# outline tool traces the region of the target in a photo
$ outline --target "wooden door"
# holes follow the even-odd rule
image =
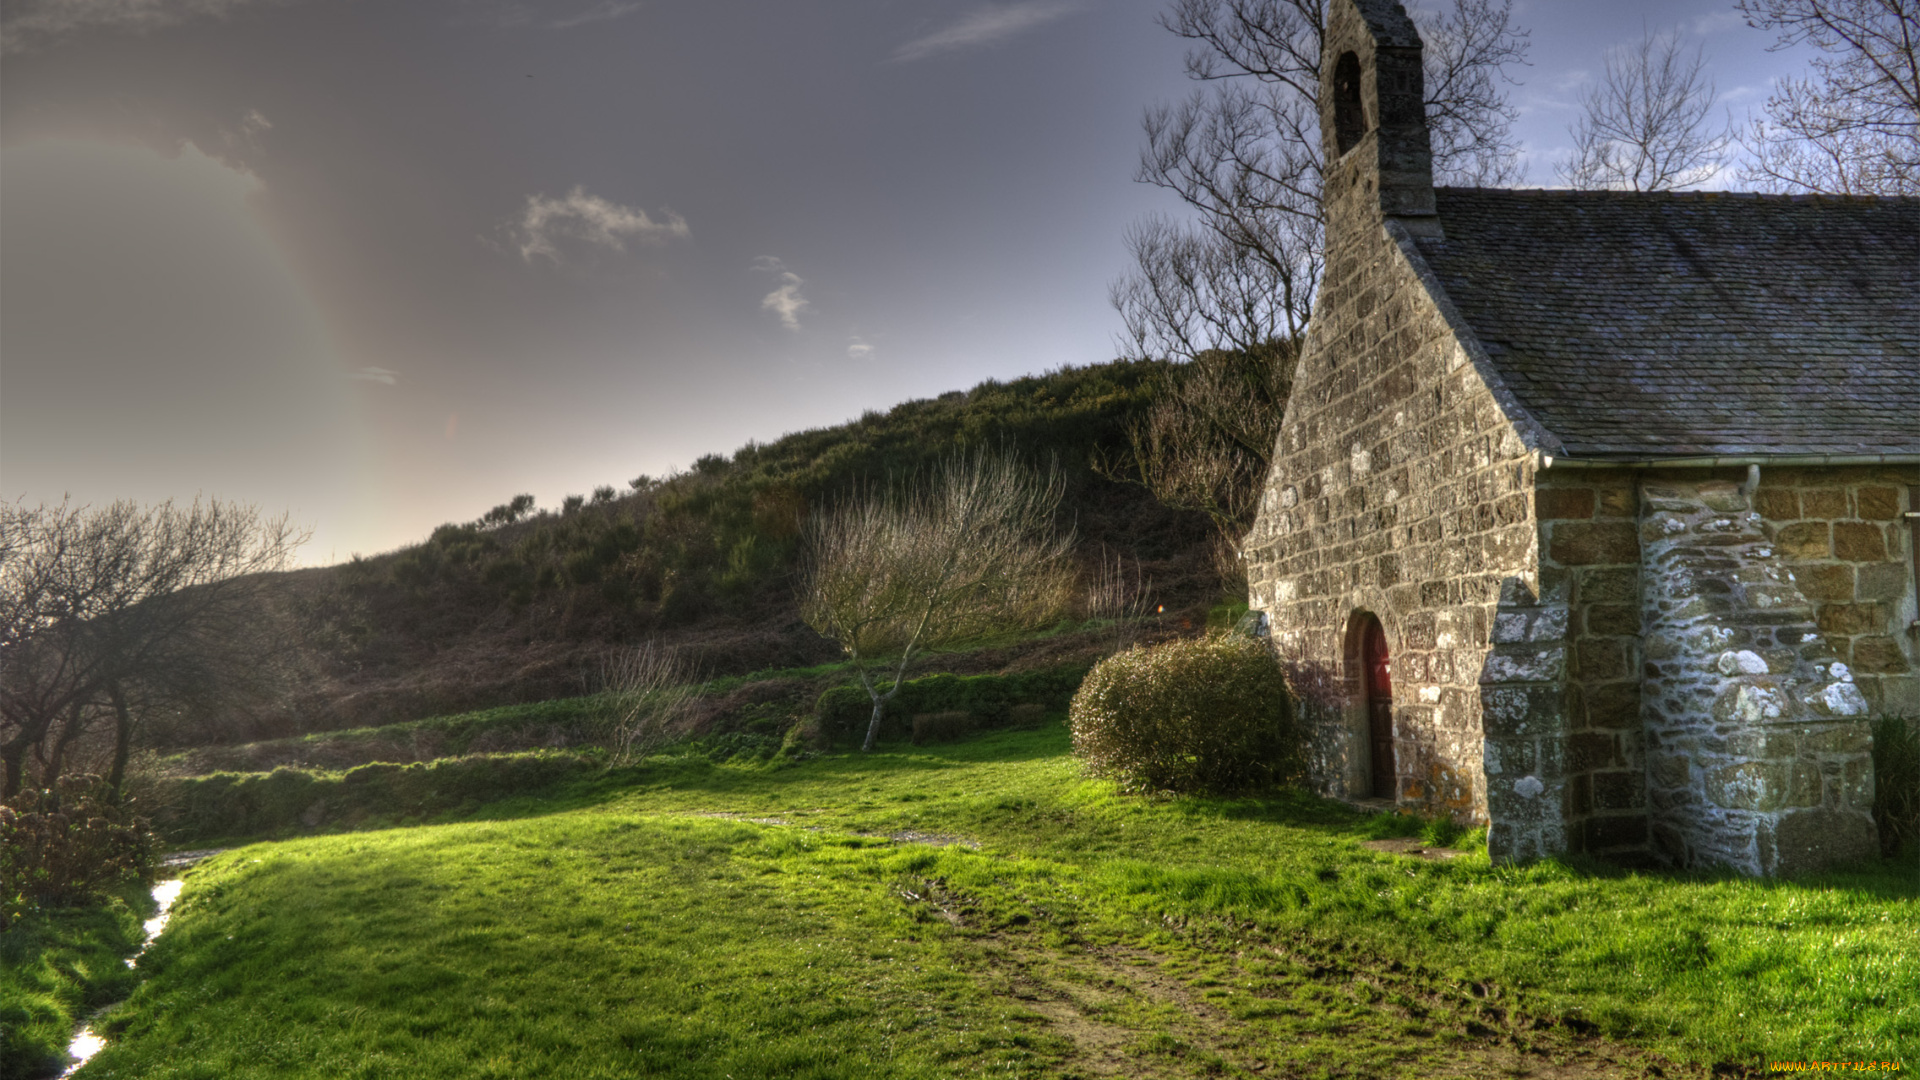
[[[1392,694],[1388,646],[1383,629],[1377,620],[1369,620],[1363,642],[1363,658],[1371,753],[1371,787],[1373,797],[1392,799],[1396,797],[1392,710]]]

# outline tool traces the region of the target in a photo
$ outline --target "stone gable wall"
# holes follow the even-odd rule
[[[1534,459],[1432,294],[1411,239],[1393,222],[1329,229],[1333,244],[1257,521],[1245,542],[1252,607],[1267,612],[1277,648],[1287,660],[1351,678],[1343,633],[1358,611],[1380,618],[1392,656],[1397,801],[1478,824],[1489,820],[1482,721],[1483,693],[1505,682],[1523,686],[1556,680],[1565,656],[1531,642],[1514,645],[1505,668],[1489,669],[1504,584],[1511,600],[1531,602],[1537,594],[1532,493]],[[1369,770],[1364,708],[1357,701],[1323,716],[1315,726],[1313,777],[1320,789],[1339,796],[1365,795]],[[1564,792],[1556,777],[1513,776],[1528,803],[1548,808],[1543,818],[1558,820]]]

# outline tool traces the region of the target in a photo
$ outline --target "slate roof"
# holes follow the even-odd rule
[[[1731,454],[1864,454],[1920,452],[1920,199],[1759,196],[1712,193],[1651,194],[1439,188],[1435,194],[1445,239],[1418,239],[1421,252],[1519,400],[1575,457]]]

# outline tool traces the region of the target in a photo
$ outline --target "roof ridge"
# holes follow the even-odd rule
[[[1547,188],[1513,188],[1437,185],[1436,192],[1479,194],[1491,193],[1595,200],[1646,201],[1660,200],[1709,202],[1731,200],[1777,203],[1807,203],[1866,204],[1879,203],[1920,205],[1920,196],[1896,195],[1738,192],[1713,190],[1699,191],[1679,191],[1669,190],[1646,192],[1591,189]]]

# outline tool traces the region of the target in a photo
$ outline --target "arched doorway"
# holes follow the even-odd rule
[[[1389,650],[1383,628],[1377,618],[1368,615],[1361,636],[1361,667],[1369,733],[1371,772],[1371,794],[1377,798],[1395,799],[1396,795],[1390,664]]]

